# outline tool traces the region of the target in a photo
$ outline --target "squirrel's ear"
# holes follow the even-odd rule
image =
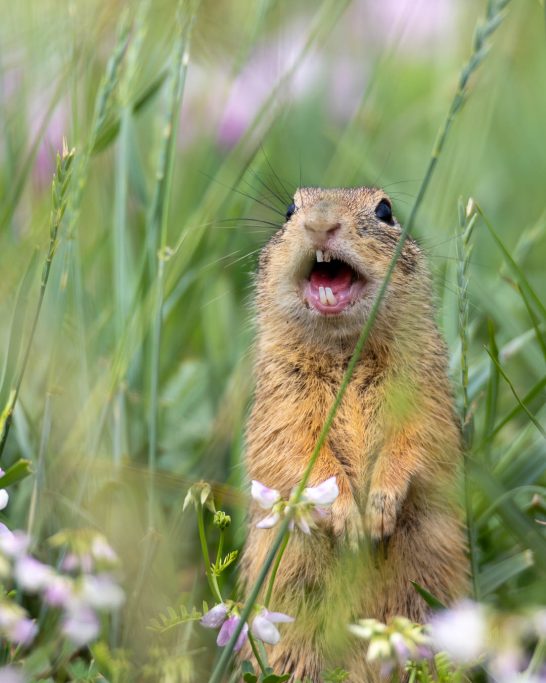
[[[390,202],[386,198],[382,198],[377,205],[375,209],[375,214],[378,219],[391,225],[393,224],[393,220],[392,209]]]

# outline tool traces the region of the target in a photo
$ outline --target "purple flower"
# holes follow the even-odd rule
[[[228,613],[228,609],[224,602],[216,605],[205,614],[203,616],[200,622],[203,627],[213,629],[221,626],[227,618]]]
[[[223,603],[219,603],[205,614],[200,621],[201,625],[211,629],[220,628],[217,639],[217,645],[222,647],[226,645],[237,626],[240,620],[239,616],[231,614],[228,618],[229,612],[229,608]],[[247,637],[248,627],[246,622],[235,644],[234,651],[240,650]]]
[[[261,507],[266,510],[271,509],[275,504],[281,500],[281,496],[278,490],[269,488],[263,484],[253,479],[251,489],[251,495],[254,500],[256,500]]]
[[[224,622],[219,632],[217,639],[217,645],[222,647],[226,645],[235,631],[240,621],[240,616],[232,615]],[[245,623],[238,637],[234,647],[235,652],[239,651],[242,647],[247,638],[248,632],[248,625]]]
[[[55,576],[44,590],[43,597],[44,601],[51,606],[58,607],[67,606],[73,596],[73,587],[72,582],[69,578],[61,576]]]
[[[412,654],[409,646],[406,640],[401,633],[395,632],[390,635],[390,642],[395,654],[398,661],[400,665],[404,665],[409,658],[410,660]]]
[[[100,626],[98,618],[94,611],[89,607],[83,603],[73,602],[66,614],[62,626],[62,633],[75,645],[80,647],[96,639],[100,631]]]
[[[278,612],[271,612],[264,608],[254,619],[251,627],[251,631],[254,636],[266,643],[273,645],[277,644],[281,637],[279,632],[274,623],[289,623],[295,620],[288,615]]]
[[[3,601],[0,605],[0,630],[3,636],[11,642],[23,645],[29,644],[34,638],[38,630],[34,621],[28,618],[26,611],[17,604]]]

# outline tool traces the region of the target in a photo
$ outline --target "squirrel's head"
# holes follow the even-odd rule
[[[353,339],[358,335],[369,313],[375,297],[387,272],[401,234],[401,227],[393,215],[391,201],[381,189],[363,187],[344,189],[301,188],[295,193],[293,202],[287,209],[286,222],[262,250],[258,280],[258,305],[262,317],[275,322],[294,322],[317,344],[326,335],[331,339]],[[402,321],[407,322],[430,309],[429,278],[421,251],[413,240],[408,238],[393,273],[392,278],[379,310],[376,325],[395,333]]]

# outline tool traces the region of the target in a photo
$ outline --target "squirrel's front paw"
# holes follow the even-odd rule
[[[394,531],[401,500],[394,494],[380,489],[372,489],[369,495],[366,510],[366,527],[371,538],[372,542],[388,539]]]
[[[352,497],[343,497],[339,496],[333,504],[331,509],[333,530],[336,537],[346,539],[351,549],[355,550],[358,548],[359,542],[364,536],[364,530],[362,514],[356,503]]]

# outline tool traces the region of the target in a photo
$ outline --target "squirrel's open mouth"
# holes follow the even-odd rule
[[[360,296],[367,280],[347,262],[334,256],[328,252],[317,250],[316,256],[303,286],[303,295],[307,304],[322,315],[335,315],[340,313],[356,302]]]

